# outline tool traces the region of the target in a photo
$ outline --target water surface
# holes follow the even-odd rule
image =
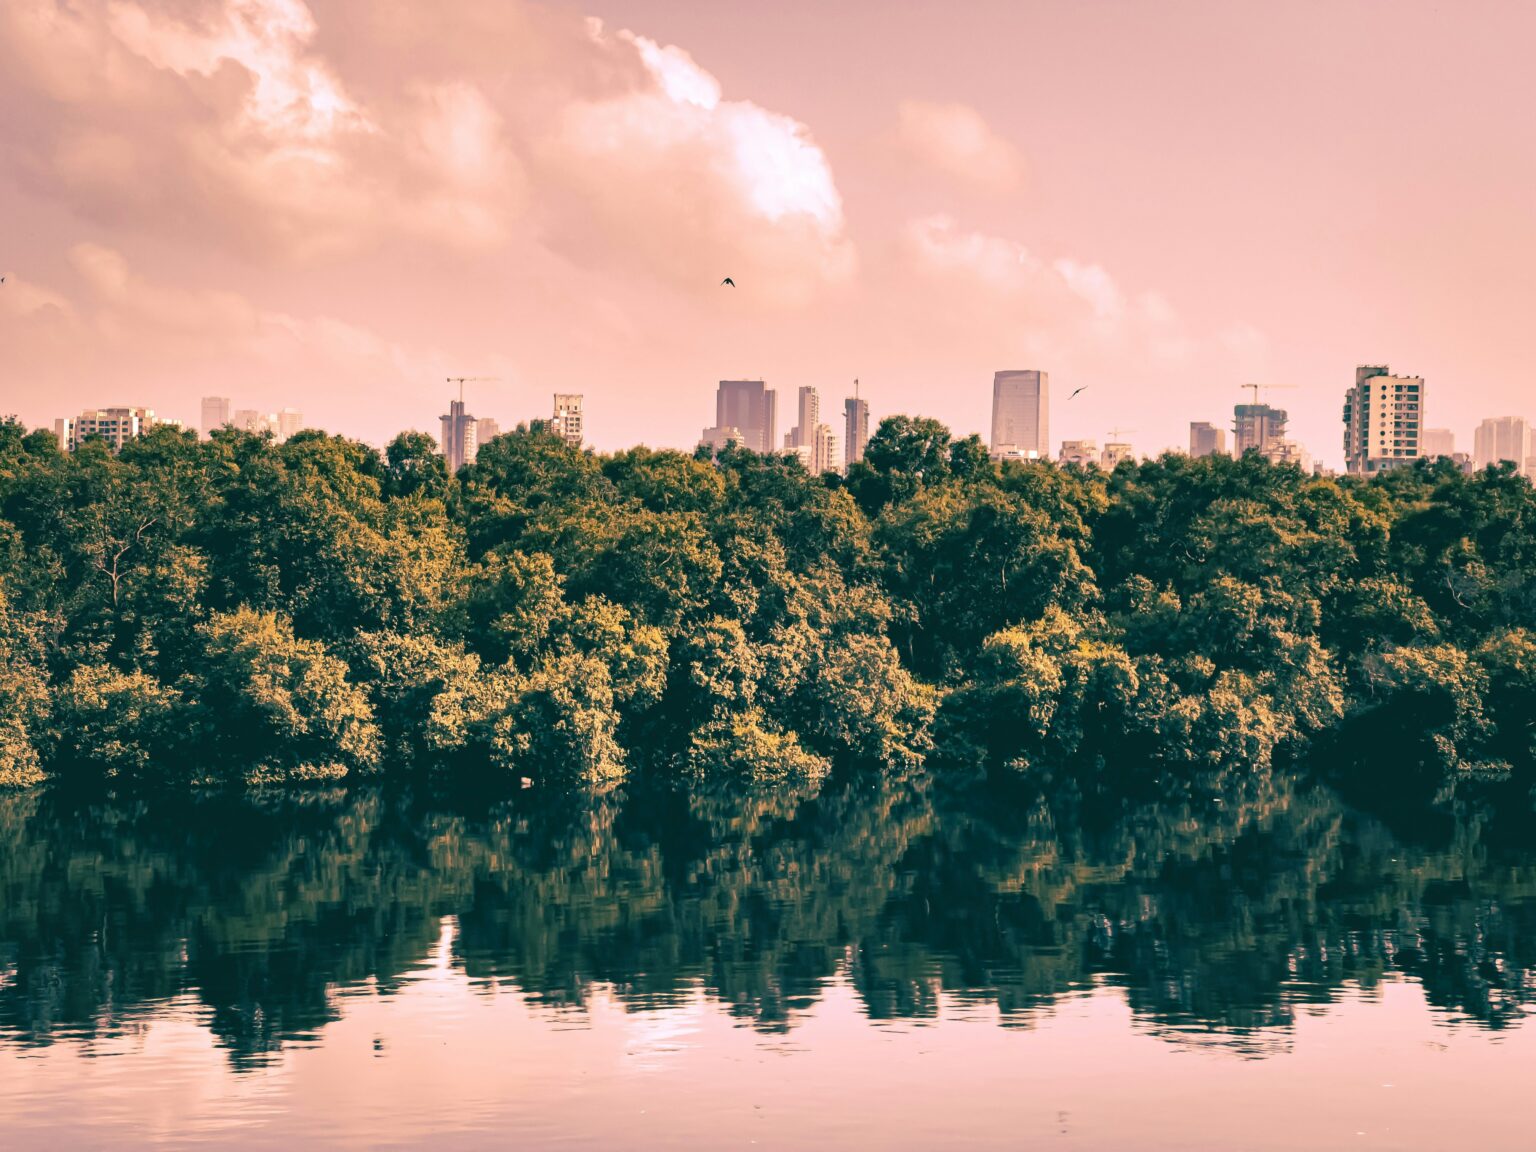
[[[902,783],[756,791],[742,788],[448,804],[359,790],[235,801],[95,803],[38,795],[0,797],[0,1107],[10,1148],[143,1145],[528,1148],[1530,1148],[1525,1103],[1536,1062],[1536,1033],[1523,1021],[1536,997],[1536,858],[1475,820],[1396,831],[1320,789],[1267,788],[1200,801],[1083,801]]]

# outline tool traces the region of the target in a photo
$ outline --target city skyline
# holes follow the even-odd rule
[[[1514,54],[1536,28],[1536,12],[1510,10],[1497,38],[1430,2],[1377,5],[1129,9],[1104,22],[1087,5],[980,3],[971,15],[989,34],[966,37],[930,5],[849,3],[829,12],[721,12],[662,0],[500,4],[469,21],[433,21],[402,6],[351,11],[332,0],[194,0],[173,7],[19,0],[0,14],[0,141],[16,162],[0,173],[0,212],[10,222],[0,259],[0,407],[37,426],[99,402],[147,403],[194,426],[200,396],[216,389],[268,411],[299,395],[310,422],[380,444],[402,426],[430,430],[441,410],[433,382],[467,367],[505,381],[476,410],[534,416],[552,391],[587,394],[586,442],[607,450],[635,441],[686,449],[698,431],[692,416],[722,377],[762,377],[784,388],[859,377],[871,383],[872,414],[920,413],[986,436],[989,397],[966,385],[1006,364],[1039,364],[1078,399],[1053,411],[1052,440],[1097,438],[1129,426],[1147,451],[1185,442],[1187,421],[1224,419],[1242,382],[1289,382],[1290,435],[1340,468],[1336,382],[1355,362],[1386,356],[1439,383],[1433,421],[1465,438],[1485,414],[1521,411],[1536,242],[1523,206],[1536,158],[1504,146],[1536,84]],[[1039,45],[1038,99],[1019,100],[1006,79],[1015,43]],[[1351,63],[1384,57],[1426,80],[1385,91]],[[863,59],[868,83],[838,84],[834,59]]]
[[[1062,439],[1054,453],[1047,438],[1050,413],[1048,373],[1037,370],[1000,370],[993,373],[992,455],[1112,466],[1121,459],[1151,458],[1165,452],[1195,456],[1259,453],[1275,463],[1294,463],[1307,473],[1316,467],[1331,472],[1310,447],[1286,435],[1289,413],[1267,404],[1235,404],[1229,430],[1204,421],[1190,421],[1188,444],[1143,449],[1127,439],[1107,440],[1101,450],[1096,439]],[[1354,386],[1344,391],[1345,472],[1370,473],[1420,457],[1453,456],[1467,468],[1507,462],[1536,478],[1536,443],[1523,416],[1484,417],[1472,433],[1472,451],[1457,453],[1454,430],[1427,426],[1427,391],[1423,377],[1394,377],[1386,365],[1356,365]],[[809,470],[846,472],[847,465],[861,459],[869,433],[869,406],[853,381],[855,395],[845,397],[842,432],[820,420],[821,400],[816,386],[800,386],[796,393],[796,424],[774,445],[777,392],[762,380],[720,380],[715,395],[716,418],[745,420],[749,432],[729,422],[707,427],[694,443],[719,449],[734,442],[763,452],[799,455]],[[116,405],[55,419],[52,428],[62,447],[72,450],[87,435],[104,435],[116,446],[158,424],[185,428],[187,423],[144,406]],[[229,397],[203,396],[198,431],[205,439],[214,428],[228,426],[256,433],[270,432],[280,443],[306,426],[302,412],[288,406],[275,413],[232,408]],[[438,447],[454,470],[474,461],[478,446],[502,433],[496,417],[475,417],[460,398],[439,418]],[[543,425],[576,447],[586,447],[584,394],[555,393],[552,417],[519,418],[518,425]],[[1388,451],[1373,413],[1384,406],[1393,419],[1398,439]],[[1036,448],[998,442],[1026,424]],[[479,383],[490,378],[449,377],[451,384]],[[1390,389],[1391,396],[1372,396],[1377,385]],[[1226,444],[1227,430],[1234,434],[1230,454]],[[1266,386],[1247,384],[1255,396]]]

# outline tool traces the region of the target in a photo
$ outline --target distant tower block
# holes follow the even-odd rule
[[[201,431],[205,437],[209,436],[215,431],[228,425],[231,419],[231,400],[226,397],[203,397],[201,405]]]
[[[553,416],[550,429],[574,447],[581,447],[584,437],[583,394],[555,394]]]
[[[717,392],[716,428],[737,428],[742,438],[742,446],[755,452],[765,454],[773,452],[778,447],[775,433],[776,421],[776,396],[773,390],[766,388],[763,380],[721,380]]]
[[[855,380],[855,396],[845,399],[845,422],[843,467],[845,471],[850,466],[863,460],[869,436],[869,409],[868,402],[858,397],[858,381]]]
[[[1347,470],[1350,474],[1369,475],[1410,464],[1421,455],[1419,439],[1422,423],[1425,389],[1423,377],[1393,376],[1386,365],[1357,366],[1354,386],[1347,391],[1342,416],[1345,425],[1344,452]]]
[[[1195,458],[1226,454],[1226,435],[1225,430],[1207,422],[1191,422],[1190,427],[1190,441],[1189,454]]]
[[[994,373],[990,452],[994,457],[1029,458],[1047,458],[1049,454],[1049,424],[1048,373],[1036,370],[1005,370]]]

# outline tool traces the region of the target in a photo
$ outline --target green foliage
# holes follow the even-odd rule
[[[198,630],[205,644],[196,674],[188,678],[187,694],[201,703],[205,738],[198,745],[216,772],[228,778],[270,782],[288,779],[320,779],[373,768],[379,763],[379,734],[365,692],[348,679],[348,666],[315,641],[299,639],[284,618],[242,607],[230,613],[216,613]]]
[[[43,644],[38,621],[14,612],[4,591],[0,586],[0,787],[23,787],[41,782],[43,778],[43,759],[39,747],[48,729],[50,703],[47,674],[43,662]]]
[[[185,737],[190,717],[179,693],[140,671],[124,673],[110,666],[88,665],[76,668],[55,695],[53,721],[59,736],[58,765],[61,772],[110,780],[123,779],[145,784],[185,783],[189,777],[189,768],[195,768],[197,751],[186,744]]]
[[[208,440],[161,428],[114,455],[100,442],[65,455],[49,437],[0,421],[0,783],[29,784],[53,774],[140,781],[330,778],[379,770],[588,783],[677,764],[696,776],[809,777],[833,763],[903,770],[933,752],[983,768],[1174,784],[1267,774],[1274,763],[1324,745],[1359,783],[1378,788],[1386,762],[1423,794],[1452,800],[1465,783],[1503,777],[1536,784],[1536,493],[1508,468],[1466,475],[1440,462],[1360,480],[1308,476],[1257,459],[1166,457],[1103,471],[988,458],[983,445],[928,418],[888,417],[845,478],[809,476],[796,460],[737,449],[692,455],[641,448],[599,457],[536,427],[496,437],[459,476],[448,475],[428,436],[405,432],[384,450],[311,431],[282,444],[225,429]]]

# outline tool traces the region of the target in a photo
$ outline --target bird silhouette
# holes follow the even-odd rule
[[[1086,385],[1079,387],[1070,394],[1069,398],[1074,398],[1077,394],[1086,389]]]
[[[724,286],[729,286],[734,288],[736,286],[734,280],[728,276],[722,280],[721,285]]]

